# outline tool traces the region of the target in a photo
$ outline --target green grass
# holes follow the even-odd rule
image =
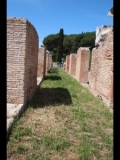
[[[113,160],[113,115],[110,111],[100,99],[93,96],[88,89],[82,86],[73,78],[64,71],[64,70],[56,68],[52,68],[46,76],[43,82],[39,87],[31,101],[27,104],[26,109],[23,115],[17,121],[13,128],[10,140],[7,145],[7,159],[9,160],[13,159],[34,160],[55,160],[59,159],[74,160]]]

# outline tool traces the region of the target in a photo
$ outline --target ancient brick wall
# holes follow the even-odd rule
[[[46,54],[46,75],[47,73],[50,69],[52,64],[52,57],[47,51]]]
[[[94,48],[92,52],[92,60],[89,79],[89,84],[90,88],[94,91],[100,96],[104,99],[109,106],[112,106],[113,104],[113,31],[111,31],[106,34],[106,40],[100,43],[100,46],[96,49]]]
[[[77,55],[76,66],[76,78],[79,82],[86,83],[88,82],[88,72],[89,64],[90,50],[88,48],[84,47],[80,47],[77,51]]]
[[[7,21],[7,102],[9,103],[20,104],[25,104],[35,91],[37,86],[37,76],[38,56],[38,36],[36,31],[32,24],[26,19],[22,18],[8,18]]]
[[[99,57],[99,50],[102,48],[100,47],[98,48],[94,48],[92,51],[92,55],[91,66],[89,74],[89,85],[90,89],[93,89],[95,93],[96,89],[96,83],[98,71],[98,67]]]
[[[77,54],[75,53],[71,53],[69,59],[69,74],[74,75],[75,77],[76,73],[76,60]]]
[[[49,70],[50,68],[50,55],[47,51],[46,54],[46,75]]]
[[[69,71],[69,55],[67,55],[66,58],[66,71],[70,72]]]
[[[49,71],[51,69],[52,65],[52,55],[49,55]]]
[[[38,66],[37,77],[41,77],[44,78],[45,74],[45,68],[46,54],[46,49],[42,47],[39,48],[38,57]]]

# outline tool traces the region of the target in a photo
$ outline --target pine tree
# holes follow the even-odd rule
[[[61,58],[63,58],[63,46],[64,34],[64,30],[62,29],[60,29],[59,35],[59,39],[58,50],[57,54],[56,58],[57,56],[57,61],[61,63]]]

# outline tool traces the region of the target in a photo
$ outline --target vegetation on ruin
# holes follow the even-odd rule
[[[43,82],[39,87],[31,101],[27,104],[26,109],[23,115],[17,121],[13,128],[11,136],[9,141],[7,145],[7,160],[15,160],[19,159],[26,160],[65,160],[63,159],[70,160],[113,160],[113,114],[105,105],[100,99],[93,96],[88,89],[84,87],[77,81],[63,70],[64,69],[58,68],[52,68],[46,76]]]
[[[66,55],[69,55],[71,53],[77,53],[78,48],[81,47],[89,47],[89,45],[92,49],[95,45],[95,31],[93,32],[83,32],[80,34],[72,34],[68,35],[64,34],[64,30],[63,29],[59,29],[63,31],[61,33],[63,33],[62,35],[62,39],[61,42],[63,43],[60,43],[60,36],[60,32],[56,34],[51,34],[44,38],[43,43],[46,48],[52,55],[53,61],[58,61],[60,62],[61,58],[66,58]],[[59,49],[60,47],[63,53],[61,54],[59,54]],[[60,61],[58,58],[58,56],[60,56]]]

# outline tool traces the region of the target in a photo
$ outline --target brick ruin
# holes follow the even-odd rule
[[[48,71],[49,71],[52,66],[52,57],[47,51],[46,54],[46,75]]]
[[[42,77],[43,79],[45,75],[49,71],[52,66],[52,56],[43,48],[39,48],[38,43],[39,45],[39,38],[35,28],[27,19],[23,18],[8,18],[7,21],[7,103],[21,104],[25,104],[33,95],[36,90],[37,86],[37,77]],[[64,68],[67,72],[75,77],[79,82],[84,83],[89,82],[89,88],[91,91],[99,96],[111,107],[113,106],[113,32],[111,29],[105,36],[104,41],[99,42],[99,47],[92,49],[92,55],[91,68],[88,75],[90,52],[87,47],[81,47],[77,50],[77,54],[73,53],[66,56],[66,61],[64,64]]]
[[[76,73],[76,60],[77,54],[75,53],[71,53],[69,59],[69,74],[73,75],[74,77]]]
[[[79,82],[83,83],[87,83],[88,81],[88,72],[89,64],[90,50],[89,49],[84,47],[80,47],[77,51],[77,55],[76,66],[76,78]]]
[[[88,86],[92,93],[97,96],[101,98],[108,106],[112,108],[113,106],[113,32],[112,30],[110,31],[104,35],[104,40],[99,42],[99,47],[93,48],[92,52],[92,56],[90,72],[89,69],[88,71],[89,65],[90,52],[89,48],[85,47],[81,47],[77,50],[76,61],[76,71],[75,78],[81,83],[89,83],[89,85]],[[66,64],[65,69],[68,73],[69,70],[69,74],[73,75],[73,73],[71,71],[72,66],[74,69],[75,65],[71,60],[72,58],[72,54],[66,56]]]
[[[69,72],[69,55],[67,55],[66,58],[66,71]]]
[[[22,104],[26,103],[29,98],[33,95],[37,86],[37,78],[38,50],[38,44],[39,40],[38,35],[35,29],[31,23],[26,19],[22,18],[8,18],[7,21],[7,102],[10,103],[18,104]]]
[[[39,77],[44,78],[46,69],[46,49],[44,47],[40,47],[39,49],[38,56],[38,66],[37,77]]]
[[[92,52],[92,59],[90,72],[89,79],[89,86],[92,92],[96,94],[106,101],[106,102],[111,108],[113,105],[113,31],[111,31],[106,34],[106,40],[101,42],[98,48],[94,48]]]
[[[46,74],[52,65],[52,60],[51,56],[47,54],[46,50],[43,48],[39,48],[39,38],[36,30],[34,27],[27,19],[23,18],[7,18],[7,103],[18,104],[26,104],[27,101],[31,99],[37,88],[37,77],[43,77],[44,79],[45,74]],[[49,57],[47,63],[46,60],[45,60],[47,56]],[[46,66],[47,68],[47,72],[46,71]]]

